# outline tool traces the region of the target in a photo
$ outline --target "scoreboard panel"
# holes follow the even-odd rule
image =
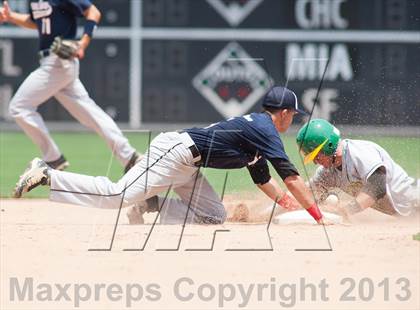
[[[233,27],[240,28],[283,29],[341,29],[364,30],[420,30],[420,21],[418,17],[420,10],[420,2],[416,0],[290,0],[173,0],[145,0],[143,4],[143,27],[154,27],[220,28]],[[412,13],[418,12],[416,16]]]
[[[92,1],[102,13],[102,19],[101,17],[100,27],[129,27],[131,23],[130,14],[130,7],[131,6],[127,5],[128,0],[102,0],[98,1]]]
[[[396,44],[384,46],[380,44],[321,44],[313,42],[302,43],[250,42],[238,42],[239,47],[255,58],[254,62],[267,72],[273,82],[284,85],[287,81],[290,88],[295,90],[303,105],[309,111],[313,102],[309,94],[318,87],[325,64],[315,58],[309,61],[299,60],[288,66],[294,57],[300,56],[295,52],[318,55],[325,52],[330,58],[329,67],[324,81],[315,115],[336,120],[343,124],[374,124],[419,125],[420,112],[418,83],[419,71],[410,61],[415,59],[420,49],[415,45]],[[187,41],[164,41],[148,40],[143,42],[143,117],[153,122],[161,120],[168,122],[187,122],[192,119],[198,122],[217,121],[221,116],[214,107],[191,82],[204,67],[212,66],[211,61],[229,44],[225,42]],[[227,61],[223,64],[225,69],[215,72],[221,75],[221,79],[214,89],[223,100],[221,84],[225,78],[226,84],[231,84],[231,76],[235,76],[236,82],[243,78],[236,68]],[[261,108],[257,103],[248,111],[257,111]],[[233,87],[230,92],[236,92]],[[233,116],[228,114],[224,117]]]
[[[415,42],[393,43],[389,38],[386,43],[366,40],[358,42],[357,33],[353,33],[351,43],[338,38],[334,43],[326,43],[314,36],[314,41],[297,42],[272,39],[268,42],[248,40],[235,40],[239,47],[250,58],[247,62],[253,62],[265,71],[271,83],[288,84],[299,96],[305,108],[309,110],[313,103],[314,91],[319,85],[325,64],[325,58],[330,58],[329,65],[314,116],[333,120],[337,123],[372,125],[386,124],[419,126],[420,108],[418,101],[420,94],[418,88],[419,72],[413,64],[420,64],[418,57],[420,38],[420,1],[391,0],[353,1],[339,0],[313,1],[309,0],[221,1],[216,0],[196,1],[181,0],[172,2],[171,7],[165,6],[166,0],[144,1],[143,8],[143,29],[152,29],[158,27],[164,31],[184,29],[203,30],[203,40],[188,39],[188,32],[183,40],[146,38],[142,44],[143,66],[142,85],[143,93],[142,116],[144,121],[155,122],[162,118],[166,122],[212,122],[224,117],[260,110],[257,99],[250,109],[241,109],[240,105],[247,100],[237,100],[238,83],[246,86],[250,95],[255,91],[243,77],[238,67],[247,68],[247,64],[233,64],[227,57],[218,70],[212,61],[223,54],[222,50],[232,42],[225,39],[206,41],[205,31],[210,29],[223,30],[257,30],[263,35],[266,30],[280,30],[331,31],[329,36],[333,37],[341,32],[361,31],[375,37],[377,31],[405,31],[410,34],[415,34]],[[210,87],[195,87],[194,80],[205,69],[226,77]],[[177,99],[169,100],[165,92],[172,92],[177,89]],[[180,67],[173,71],[174,64]],[[166,112],[169,108],[173,113]]]

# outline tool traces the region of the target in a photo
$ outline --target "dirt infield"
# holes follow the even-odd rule
[[[420,242],[413,240],[413,234],[420,232],[420,218],[418,213],[408,218],[394,218],[369,210],[355,217],[350,225],[336,225],[324,227],[315,225],[270,225],[268,232],[266,223],[228,223],[218,226],[187,225],[180,240],[182,226],[145,225],[129,226],[123,210],[113,239],[118,210],[109,211],[58,204],[43,200],[5,200],[1,201],[1,309],[205,309],[280,309],[420,309]],[[216,229],[221,231],[217,232],[212,252],[212,240]],[[155,215],[148,215],[147,222],[152,223]],[[333,247],[330,252],[327,235]],[[252,206],[256,202],[244,201]]]

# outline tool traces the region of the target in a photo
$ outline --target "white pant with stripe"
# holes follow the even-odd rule
[[[161,212],[161,223],[182,223],[188,215],[188,223],[223,223],[226,218],[226,212],[220,199],[212,187],[194,164],[195,160],[189,148],[193,142],[187,133],[168,132],[158,135],[151,143],[148,151],[141,160],[121,178],[118,182],[114,183],[106,177],[95,177],[53,170],[51,174],[51,186],[50,199],[54,201],[101,208],[115,208],[131,206],[154,196],[160,194],[159,203],[161,204],[168,189],[172,189],[178,194],[179,198],[167,198]]]
[[[38,68],[29,75],[21,85],[12,99],[9,106],[9,112],[23,130],[41,150],[43,157],[46,162],[57,160],[62,154],[50,135],[41,116],[37,111],[37,107],[53,96],[62,104],[65,109],[83,125],[97,132],[106,142],[120,162],[125,166],[135,150],[129,143],[115,123],[89,96],[79,78],[79,59],[63,60],[53,54],[42,59]]]

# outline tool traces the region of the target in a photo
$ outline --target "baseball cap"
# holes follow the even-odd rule
[[[273,86],[267,93],[263,99],[262,104],[263,107],[267,107],[279,109],[292,109],[302,114],[308,114],[303,110],[298,108],[298,102],[296,94],[294,92],[287,88],[279,86]]]

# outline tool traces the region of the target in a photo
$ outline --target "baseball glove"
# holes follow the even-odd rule
[[[74,57],[75,57],[76,53],[79,48],[79,45],[77,41],[71,40],[67,40],[63,39],[60,37],[55,37],[55,38],[51,46],[50,51],[54,53],[59,57],[63,59],[70,59]]]

